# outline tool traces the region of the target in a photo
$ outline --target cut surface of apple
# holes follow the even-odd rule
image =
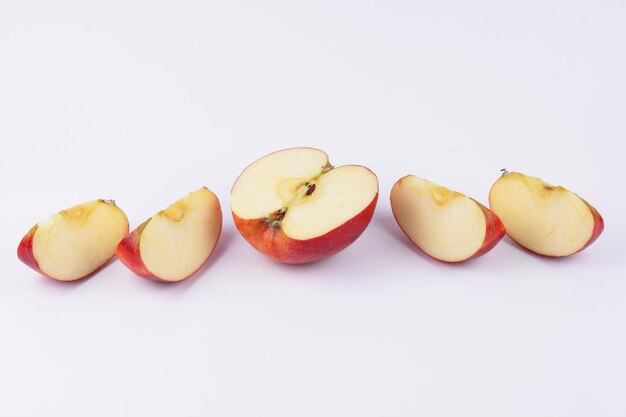
[[[153,216],[124,238],[119,244],[116,251],[117,256],[125,265],[139,276],[157,281],[172,282],[180,281],[192,275],[206,262],[216,246],[222,228],[222,213],[218,199],[208,188],[204,187],[189,194]]]
[[[553,186],[538,178],[514,172],[506,172],[492,185],[489,198],[491,207],[503,221],[508,235],[521,246],[540,255],[559,257],[567,256],[580,251],[595,241],[604,229],[604,222],[597,210],[576,194],[560,186]]]
[[[110,200],[95,200],[74,206],[62,211],[35,225],[24,237],[18,247],[18,256],[20,260],[33,269],[47,276],[60,281],[73,281],[88,276],[107,262],[114,254],[116,246],[128,232],[128,221],[126,215]]]
[[[419,248],[432,257],[445,262],[458,262],[477,257],[491,250],[504,235],[504,227],[498,216],[476,201],[462,194],[409,174],[397,181],[391,191],[391,208],[397,223],[409,239]]]
[[[338,252],[357,239],[370,222],[376,205],[378,194],[378,182],[374,173],[363,166],[353,165],[334,167],[330,164],[326,152],[313,148],[292,148],[269,154],[247,167],[235,182],[231,192],[231,210],[238,230],[253,247],[274,259],[286,263],[306,263],[321,259]]]

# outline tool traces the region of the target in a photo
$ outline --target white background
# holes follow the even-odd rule
[[[626,416],[626,269],[623,174],[626,102],[626,5],[625,1],[415,2],[299,1],[295,2],[123,1],[0,1],[0,114],[2,217],[0,296],[0,416],[38,416],[499,416]],[[434,262],[410,247],[390,216],[388,197],[392,183],[411,172],[486,202],[489,188],[504,167],[534,175],[576,191],[599,209],[607,223],[605,233],[589,249],[568,259],[554,260],[529,255],[505,239],[488,255],[460,266]],[[219,195],[224,211],[224,233],[211,260],[194,278],[171,286],[138,279],[117,260],[90,279],[70,284],[45,279],[18,262],[15,252],[20,239],[33,224],[61,209],[94,198],[115,198],[134,226],[178,198],[204,184]],[[335,257],[309,266],[282,266],[255,252],[236,232],[228,209],[230,186],[246,164],[273,150],[303,145],[326,149],[333,164],[360,163],[377,173],[381,183],[379,207],[369,228],[356,243]]]

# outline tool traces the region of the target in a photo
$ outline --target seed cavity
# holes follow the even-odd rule
[[[335,168],[328,162],[322,169],[321,173],[309,181],[301,182],[298,187],[296,194],[287,202],[283,201],[284,207],[266,216],[263,220],[267,226],[273,229],[277,229],[281,227],[283,218],[284,218],[288,207],[293,204],[293,205],[297,204],[303,197],[303,191],[304,193],[304,197],[310,196],[316,191],[316,185],[313,181],[317,180],[321,175],[326,173]]]
[[[281,226],[281,222],[285,215],[287,209],[285,208],[281,208],[281,209],[271,214],[264,219],[264,222],[270,227],[274,229],[280,228]]]

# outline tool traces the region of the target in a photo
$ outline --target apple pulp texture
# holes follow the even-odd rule
[[[483,255],[493,248],[504,235],[504,226],[498,217],[490,210],[472,198],[413,175],[408,175],[397,181],[392,188],[390,199],[393,215],[400,228],[416,247],[435,259],[446,262],[460,262]]]
[[[582,251],[597,239],[604,229],[604,220],[596,209],[576,194],[562,187],[549,184],[538,178],[514,172],[505,172],[492,186],[489,198],[491,207],[503,221],[508,235],[516,244],[533,253],[550,257],[563,257]]]
[[[62,281],[71,281],[86,277],[101,267],[114,256],[115,247],[118,243],[128,232],[128,221],[126,215],[117,207],[113,201],[105,200],[95,200],[74,206],[55,214],[34,226],[24,237],[18,247],[18,258],[27,265],[36,271],[52,278]]]
[[[222,213],[218,198],[205,186],[182,198],[150,218],[122,240],[117,246],[116,253],[120,259],[128,268],[139,276],[157,281],[175,282],[185,279],[192,275],[207,261],[214,249],[220,236],[222,224]]]

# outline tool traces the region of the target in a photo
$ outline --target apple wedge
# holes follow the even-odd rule
[[[433,258],[447,262],[459,262],[478,257],[486,253],[494,247],[504,235],[504,226],[498,217],[489,209],[465,195],[409,174],[397,181],[392,188],[390,200],[392,211],[397,223],[409,239],[420,249]]]
[[[128,232],[128,219],[122,210],[111,200],[96,200],[80,204],[62,211],[35,225],[24,237],[18,247],[17,253],[20,260],[36,271],[56,280],[63,281],[74,281],[90,275],[113,257],[117,245]]]
[[[275,260],[285,263],[298,264],[316,261],[337,253],[355,241],[365,229],[373,216],[378,196],[378,182],[375,174],[364,166],[352,165],[332,167],[325,152],[312,148],[291,148],[266,155],[246,168],[237,179],[231,191],[231,210],[237,228],[243,237],[257,250]]]
[[[509,237],[522,247],[537,254],[554,257],[562,257],[571,255],[584,249],[596,240],[604,229],[604,222],[597,210],[577,195],[560,186],[553,186],[538,178],[504,170],[503,174],[492,186],[489,197],[490,207],[502,219]]]
[[[119,244],[115,252],[118,258],[134,273],[144,278],[164,282],[177,282],[185,279],[192,275],[207,261],[218,241],[222,226],[222,213],[218,199],[208,188],[204,187],[189,194],[150,218],[125,237]]]

